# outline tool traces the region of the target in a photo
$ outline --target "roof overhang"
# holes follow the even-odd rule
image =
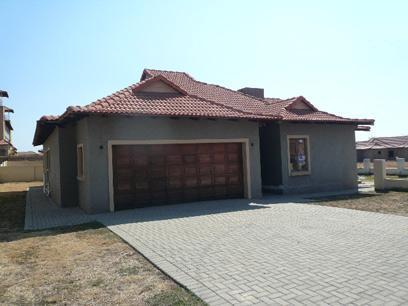
[[[371,127],[370,126],[358,125],[355,130],[358,131],[370,131],[371,129]]]
[[[55,128],[58,124],[54,122],[46,122],[39,120],[38,119],[36,126],[35,135],[34,133],[33,146],[42,145],[51,134],[54,130]]]

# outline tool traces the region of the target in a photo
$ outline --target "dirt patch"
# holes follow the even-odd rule
[[[21,192],[13,195],[0,193],[0,265],[0,304],[10,305],[21,304],[96,305],[116,304],[139,305],[205,305],[200,299],[181,287],[157,269],[142,256],[118,237],[100,224],[95,223],[67,228],[29,232],[23,232],[24,204],[25,193]]]
[[[8,193],[0,193],[0,238],[2,234],[22,230],[24,227],[25,205],[25,200],[26,192],[12,192]]]
[[[29,233],[20,233],[17,240],[6,242],[0,242],[0,304],[67,304],[94,305],[115,304],[152,305],[204,305],[199,299],[179,286],[153,266],[139,254],[106,228],[90,224],[88,230],[83,227],[74,227],[69,230],[54,230]]]
[[[39,181],[37,182],[20,182],[4,183],[0,183],[0,192],[20,192],[27,191],[27,188],[31,187],[35,187],[42,186],[43,184],[43,182]]]
[[[311,204],[352,209],[375,212],[389,214],[393,214],[405,216],[408,216],[408,192],[388,192],[386,193],[376,193],[362,194],[350,196],[341,196],[322,198],[314,198]]]

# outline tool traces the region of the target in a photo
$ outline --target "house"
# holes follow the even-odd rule
[[[12,143],[11,134],[13,129],[11,125],[10,118],[9,114],[15,112],[10,108],[9,108],[3,104],[3,99],[9,97],[7,91],[0,90],[0,161],[2,161],[10,155],[14,154],[16,150]]]
[[[361,141],[356,143],[357,154],[357,158],[358,162],[362,162],[365,159],[371,159],[369,160],[378,159],[394,160],[398,157],[408,159],[408,136],[397,136],[395,137],[382,137],[372,138],[367,141]]]
[[[86,211],[92,213],[145,206],[213,199],[238,198],[260,198],[263,190],[284,193],[342,190],[357,190],[355,143],[355,130],[365,125],[372,125],[375,121],[368,119],[349,119],[320,111],[302,96],[289,99],[264,98],[262,89],[244,88],[238,91],[198,81],[186,73],[145,69],[139,82],[85,106],[70,106],[61,116],[43,116],[37,122],[33,145],[43,145],[45,164],[44,174],[46,190],[57,204],[63,207],[78,205]]]

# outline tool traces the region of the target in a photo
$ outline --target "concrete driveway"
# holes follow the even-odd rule
[[[138,250],[162,270],[210,304],[216,305],[231,304],[292,304],[358,304],[395,305],[408,303],[408,218],[397,216],[295,203],[273,203],[273,198],[252,204],[244,200],[218,201],[133,210],[101,215],[97,218]]]

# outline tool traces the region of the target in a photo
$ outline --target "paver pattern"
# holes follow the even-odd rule
[[[66,208],[60,208],[49,198],[44,195],[41,187],[30,187],[26,199],[25,225],[24,230],[36,230],[50,228],[82,224],[96,220],[92,215],[87,214],[78,207]]]
[[[399,305],[408,303],[408,218],[397,216],[295,203],[260,205],[251,204],[243,200],[199,203],[120,212],[102,216],[99,220],[141,252],[160,268],[210,304],[216,305],[231,304],[247,305],[260,304],[308,305],[331,304],[354,304],[358,305],[375,304]]]
[[[40,199],[40,194],[29,195],[27,203],[26,228],[42,228],[97,220],[103,223],[134,247],[158,267],[211,305],[299,305],[353,304],[358,305],[408,305],[408,217],[304,204],[300,198],[272,197],[251,203],[246,200],[233,200],[206,202],[140,209],[95,215],[86,215],[78,209],[66,209],[50,208],[51,203]]]

